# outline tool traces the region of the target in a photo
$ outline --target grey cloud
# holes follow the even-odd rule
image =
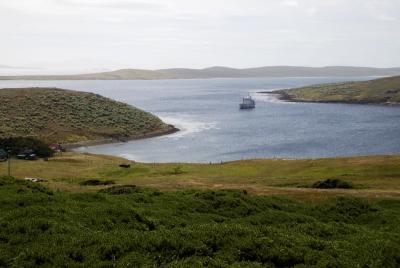
[[[35,68],[20,66],[12,66],[8,65],[0,64],[0,69],[38,69],[40,68]]]
[[[265,65],[367,65],[381,67],[400,66],[400,12],[400,0],[252,0],[56,0],[0,0],[0,33],[3,37],[0,43],[0,60],[2,65],[17,66],[39,66],[58,73],[67,66],[68,70],[98,68],[116,69],[122,67],[157,69],[179,66],[190,67],[200,67],[216,65],[229,65],[233,67],[245,67]],[[0,66],[3,73],[6,68]]]
[[[165,7],[161,4],[147,1],[129,0],[113,0],[115,1],[109,0],[98,1],[78,0],[61,0],[60,3],[70,6],[75,7],[83,7],[98,8],[102,8],[127,9],[131,9],[150,10],[148,11],[155,10],[161,10]]]

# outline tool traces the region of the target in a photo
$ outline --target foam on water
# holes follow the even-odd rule
[[[184,136],[192,135],[201,132],[206,131],[212,129],[217,129],[217,123],[215,122],[206,122],[198,121],[187,115],[181,115],[177,116],[173,115],[170,115],[166,116],[159,116],[161,120],[162,120],[168,124],[171,124],[181,130],[177,132],[170,135],[165,136],[165,137],[172,138],[180,138]]]
[[[273,91],[277,90],[279,89],[267,90],[259,89],[257,90],[251,90],[249,94],[254,100],[258,101],[271,103],[288,104],[294,104],[293,102],[289,102],[282,100],[279,99],[279,95],[277,94],[273,94]],[[260,92],[271,92],[272,94],[268,94],[262,93]]]

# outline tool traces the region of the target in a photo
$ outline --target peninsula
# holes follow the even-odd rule
[[[79,142],[83,143],[116,141],[148,137],[170,133],[176,131],[174,127],[166,124],[157,117],[147,112],[123,103],[106,98],[96,94],[55,88],[20,88],[18,89],[0,89],[0,102],[2,106],[0,113],[0,138],[21,137],[31,137],[39,139],[47,143],[74,143]]]
[[[400,76],[396,76],[392,77],[389,77],[359,82],[350,82],[327,84],[323,84],[303,87],[299,88],[287,89],[270,92],[262,92],[269,94],[279,94],[279,99],[296,102],[300,102],[347,103],[372,104],[380,104],[395,105],[400,103]]]

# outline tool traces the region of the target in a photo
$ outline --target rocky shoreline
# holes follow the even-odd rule
[[[142,135],[139,135],[131,137],[116,137],[93,140],[90,140],[73,143],[68,143],[62,144],[63,147],[68,150],[77,148],[82,147],[98,145],[105,144],[123,142],[127,142],[132,140],[136,140],[149,138],[166,135],[172,134],[177,132],[181,129],[179,129],[172,125],[168,125],[168,129],[159,130],[150,132]]]

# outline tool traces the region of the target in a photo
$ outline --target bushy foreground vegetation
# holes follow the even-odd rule
[[[63,267],[226,267],[400,267],[400,200],[383,200],[370,203],[361,199],[340,198],[319,204],[300,203],[283,197],[251,196],[240,190],[162,192],[133,186],[112,186],[100,192],[73,194],[62,192],[53,192],[39,184],[2,177],[0,183],[0,266],[29,267],[40,265]]]
[[[283,99],[286,99],[296,101],[319,102],[369,103],[376,103],[381,104],[385,103],[400,104],[400,76],[396,76],[392,77],[382,78],[368,81],[356,82],[349,82],[317,85],[291,89],[281,90],[273,93],[280,93]]]
[[[116,138],[121,139],[138,137],[156,131],[165,131],[170,128],[158,118],[151,114],[126,104],[109,99],[96,94],[51,88],[23,88],[21,89],[0,89],[0,138],[19,137],[35,137],[49,143],[75,142],[95,139],[110,138]]]

